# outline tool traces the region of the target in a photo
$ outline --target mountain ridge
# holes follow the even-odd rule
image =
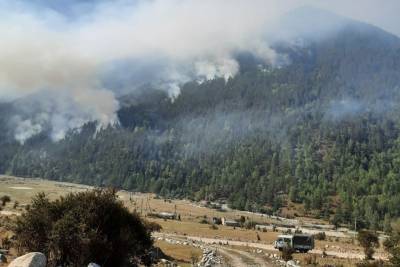
[[[70,131],[63,140],[54,143],[43,132],[22,144],[1,138],[0,172],[21,176],[28,176],[122,188],[130,190],[152,192],[171,197],[184,197],[198,199],[228,199],[231,206],[235,208],[278,214],[288,201],[302,204],[306,213],[341,223],[349,223],[357,219],[361,225],[375,229],[385,229],[387,220],[400,217],[400,170],[397,164],[400,160],[400,118],[399,113],[400,87],[400,39],[366,24],[355,24],[354,28],[343,28],[327,38],[318,39],[303,46],[293,47],[292,43],[279,43],[278,52],[287,54],[291,60],[290,64],[276,68],[260,66],[258,61],[247,58],[247,67],[234,77],[227,80],[217,78],[203,83],[190,82],[183,85],[180,94],[172,101],[165,91],[145,87],[131,95],[120,97],[123,103],[118,113],[120,125],[99,130],[94,123],[88,123],[79,130]],[[1,114],[0,121],[6,122],[8,118]]]

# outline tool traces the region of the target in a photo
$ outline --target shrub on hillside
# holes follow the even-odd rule
[[[326,240],[326,236],[325,232],[320,232],[316,234],[315,233],[314,238],[317,240]]]
[[[14,228],[17,246],[20,252],[37,251],[43,252],[48,258],[49,266],[85,266],[90,262],[95,262],[103,266],[135,266],[144,260],[146,255],[153,245],[149,230],[137,214],[129,212],[117,198],[115,190],[95,190],[77,193],[72,193],[55,201],[50,201],[42,192],[33,199],[30,209],[18,218]]]
[[[5,195],[0,198],[2,206],[5,206],[6,204],[7,203],[11,201],[11,200],[10,196],[6,195]]]
[[[293,259],[293,258],[292,254],[293,256],[294,250],[292,248],[288,247],[284,247],[281,252],[281,256],[283,260],[288,261]]]
[[[8,250],[12,247],[11,246],[12,243],[9,237],[7,236],[5,236],[5,237],[1,239],[1,248]]]
[[[366,261],[367,260],[372,260],[375,249],[379,247],[379,240],[377,235],[375,232],[364,230],[363,230],[358,233],[357,239],[361,246],[363,247]]]
[[[397,221],[393,222],[392,227],[393,228],[390,237],[384,241],[384,245],[385,249],[389,254],[389,260],[392,266],[400,266],[400,220],[398,219]]]
[[[155,222],[148,221],[144,221],[144,223],[147,229],[151,232],[160,232],[162,230],[162,226],[159,224]]]

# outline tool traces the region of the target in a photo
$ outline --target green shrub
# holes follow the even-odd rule
[[[12,201],[11,200],[10,196],[6,195],[5,195],[0,198],[0,199],[2,203],[2,206],[5,206],[8,202]]]
[[[316,234],[315,233],[314,238],[317,240],[326,240],[326,236],[325,232],[321,232]]]
[[[153,244],[150,231],[136,213],[130,213],[117,198],[116,191],[111,190],[96,190],[70,194],[55,201],[51,201],[42,193],[37,195],[33,200],[29,209],[17,219],[14,229],[16,236],[16,243],[20,252],[37,251],[46,254],[49,267],[56,266],[85,266],[90,262],[100,263],[104,266],[135,266],[140,263],[150,264],[145,259]]]
[[[208,223],[207,219],[203,218],[198,222],[201,224],[208,224]]]
[[[283,260],[288,261],[293,259],[293,258],[292,254],[293,256],[294,251],[293,249],[288,247],[284,247],[281,252],[281,256]]]
[[[371,260],[373,259],[373,255],[375,251],[374,248],[380,247],[379,246],[379,242],[378,237],[376,233],[371,231],[370,231],[363,230],[358,233],[357,239],[360,244],[364,249],[365,257],[366,260]]]

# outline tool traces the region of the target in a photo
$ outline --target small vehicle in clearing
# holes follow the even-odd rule
[[[314,238],[312,235],[304,234],[295,234],[293,235],[279,235],[277,239],[274,243],[275,248],[280,250],[281,251],[285,248],[291,248],[296,251],[303,253],[307,253],[310,250],[314,249]]]

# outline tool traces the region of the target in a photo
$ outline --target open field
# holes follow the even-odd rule
[[[22,205],[30,203],[33,196],[40,192],[45,192],[47,196],[51,199],[55,199],[59,197],[68,193],[86,190],[92,188],[88,186],[69,183],[49,181],[40,179],[23,178],[19,178],[7,176],[0,176],[0,195],[10,195],[12,202],[17,201]]]
[[[159,241],[158,239],[155,243],[156,246],[161,248],[164,253],[169,256],[176,260],[180,266],[191,266],[192,259],[193,260],[197,261],[201,258],[202,254],[202,253],[201,249],[183,245],[176,244],[172,244],[164,241]]]
[[[205,219],[209,221],[212,217],[225,217],[229,219],[239,219],[242,215],[248,220],[256,221],[258,223],[279,223],[281,219],[258,214],[234,210],[220,211],[204,207],[188,200],[168,200],[160,199],[152,194],[133,193],[121,190],[118,194],[120,198],[130,210],[134,210],[151,221],[159,223],[163,229],[158,235],[164,235],[172,238],[185,239],[190,238],[208,245],[217,245],[221,246],[223,256],[230,255],[232,261],[238,262],[240,257],[244,259],[249,258],[248,253],[253,253],[255,249],[260,249],[265,253],[274,253],[279,254],[272,246],[273,242],[280,233],[271,230],[259,231],[252,229],[237,228],[219,225],[213,230],[210,224],[199,223]],[[6,176],[0,176],[0,196],[9,195],[12,199],[1,212],[3,216],[17,215],[23,211],[23,206],[29,204],[32,197],[40,192],[44,192],[49,198],[54,199],[71,192],[83,191],[93,188],[88,186],[37,179],[18,178]],[[356,243],[352,235],[340,233],[343,237],[328,237],[323,241],[316,241],[316,248],[312,253],[321,266],[328,263],[346,266],[354,266],[363,256],[362,250]],[[158,239],[156,244],[168,255],[174,258],[181,265],[190,264],[192,257],[201,258],[202,251],[198,248],[188,246],[172,244]],[[168,212],[180,214],[181,220],[169,220],[146,217],[150,212]],[[294,258],[304,263],[310,254],[295,254]],[[323,223],[325,222],[301,218],[301,224]],[[387,258],[381,248],[376,255],[381,258]],[[325,258],[320,257],[324,249],[330,257]],[[19,206],[15,208],[14,202],[19,201]],[[314,231],[322,231],[318,229]]]

